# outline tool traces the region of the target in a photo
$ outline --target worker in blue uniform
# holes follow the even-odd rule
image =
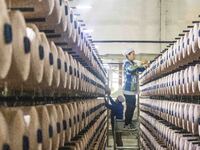
[[[143,62],[141,63],[136,61],[135,58],[136,57],[135,52],[133,49],[127,49],[124,54],[126,56],[126,60],[124,62],[124,67],[123,65],[124,71],[124,81],[123,92],[125,99],[126,103],[125,120],[125,127],[126,129],[130,129],[133,128],[132,121],[133,116],[135,108],[136,102],[136,95],[138,95],[139,89],[138,90],[139,84],[138,78],[139,80],[139,73],[143,72],[144,71],[146,67]]]
[[[110,95],[108,95],[108,97],[109,103],[105,98],[105,105],[107,108],[111,110],[111,121],[112,129],[112,133],[114,133],[114,121],[115,117],[117,119],[121,119],[122,121],[123,117],[123,112],[124,108],[122,103],[126,100],[125,99],[123,96],[119,95],[115,101],[114,101]],[[121,137],[121,133],[120,132],[116,132],[116,142],[117,146],[123,146],[123,142]]]

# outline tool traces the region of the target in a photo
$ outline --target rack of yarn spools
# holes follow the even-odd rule
[[[140,142],[144,149],[165,149],[188,150],[200,150],[200,130],[199,126],[200,118],[200,33],[200,25],[197,21],[193,26],[189,26],[189,30],[185,30],[184,34],[181,34],[181,36],[174,44],[170,44],[170,47],[164,51],[153,60],[150,65],[140,76],[140,125]]]
[[[97,146],[100,147],[105,146],[105,141],[104,141],[107,130],[105,125],[107,121],[107,114],[106,110],[104,106],[104,100],[100,100],[90,99],[92,100],[82,101],[81,100],[60,104],[52,104],[32,106],[6,107],[0,107],[0,120],[1,124],[0,129],[0,133],[1,139],[0,144],[1,150],[7,150],[11,149],[22,150],[58,150],[58,148],[62,150],[69,149],[76,149],[78,150],[91,149]]]
[[[30,0],[6,0],[8,1],[1,0],[1,13],[0,18],[2,23],[1,27],[0,58],[0,88],[6,91],[14,91],[16,96],[16,92],[30,92],[39,93],[43,95],[66,95],[79,93],[87,95],[104,95],[104,86],[106,79],[105,72],[92,47],[93,43],[88,34],[84,32],[82,25],[83,24],[74,18],[73,11],[70,7],[68,2],[63,0],[50,0],[34,1],[34,3]],[[7,4],[7,8],[5,3],[5,1]]]
[[[101,60],[99,59],[93,44],[91,36],[84,32],[85,28],[85,24],[75,16],[68,1],[64,0],[0,0],[0,83],[0,150],[65,150],[70,149],[74,150],[105,149],[107,130],[107,112],[104,106],[104,100],[98,97],[104,96],[105,92],[106,73],[102,66]]]

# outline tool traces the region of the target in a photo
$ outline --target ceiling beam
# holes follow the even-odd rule
[[[153,43],[157,44],[164,43],[173,43],[176,41],[163,41],[149,40],[93,40],[93,43]]]

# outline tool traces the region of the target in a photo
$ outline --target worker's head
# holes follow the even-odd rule
[[[131,49],[127,49],[124,53],[124,54],[128,60],[132,61],[135,60],[135,53],[134,49],[130,48]]]
[[[119,102],[123,103],[125,100],[124,96],[120,95],[119,95],[116,100],[118,102]]]

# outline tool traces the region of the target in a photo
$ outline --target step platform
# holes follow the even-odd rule
[[[131,124],[130,128],[125,127],[125,120],[117,119],[115,119],[114,126],[116,132],[127,132],[125,131],[131,132],[138,131],[139,125],[138,121],[137,120],[133,120],[132,122],[132,126]]]

